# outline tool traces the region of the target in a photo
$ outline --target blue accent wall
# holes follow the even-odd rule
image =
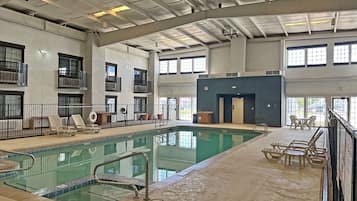
[[[282,126],[282,117],[281,119],[283,97],[285,97],[284,82],[284,78],[281,76],[263,76],[259,77],[249,77],[227,78],[203,79],[197,79],[197,111],[213,111],[213,123],[219,123],[219,97],[228,97],[239,96],[245,98],[245,113],[244,115],[246,123],[266,123],[270,126],[275,126],[279,127]],[[231,115],[228,111],[232,106],[231,98],[225,98],[224,107],[225,105],[225,122],[231,122]],[[205,87],[209,87],[207,91],[204,90]],[[236,88],[232,88],[232,86],[236,86]]]

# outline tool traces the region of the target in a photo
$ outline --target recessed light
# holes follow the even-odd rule
[[[102,11],[92,14],[96,17],[101,17],[107,14],[105,11]]]
[[[110,10],[116,12],[120,12],[125,11],[131,9],[127,6],[121,6],[117,7],[113,9]]]
[[[238,87],[234,85],[233,84],[232,89],[236,89]]]

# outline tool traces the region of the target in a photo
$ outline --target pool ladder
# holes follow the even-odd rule
[[[0,170],[0,174],[5,173],[14,172],[23,171],[31,169],[34,165],[35,161],[35,157],[31,154],[19,152],[4,150],[0,149],[0,153],[5,153],[10,154],[19,155],[27,157],[31,159],[31,163],[28,167],[24,167],[16,169],[10,169]],[[1,162],[1,158],[0,160]]]
[[[98,183],[117,184],[119,183],[117,182],[112,182],[106,181],[99,179],[96,173],[97,173],[98,168],[115,162],[135,156],[140,155],[145,159],[145,196],[144,201],[150,201],[149,196],[149,171],[149,161],[148,157],[145,152],[141,151],[135,151],[137,152],[132,152],[128,154],[112,160],[101,163],[95,166],[93,173],[94,177]],[[120,183],[120,184],[129,186],[133,188],[135,192],[135,196],[138,197],[138,190],[134,184],[126,183]]]

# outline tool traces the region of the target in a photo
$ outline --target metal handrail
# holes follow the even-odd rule
[[[16,169],[10,170],[0,170],[0,173],[5,173],[17,171],[23,171],[31,169],[34,165],[35,161],[35,159],[34,155],[26,153],[12,151],[4,150],[0,149],[0,153],[1,152],[12,154],[20,155],[28,157],[31,159],[31,163],[28,167]]]
[[[96,165],[93,172],[94,178],[97,180],[99,180],[96,174],[97,171],[99,167],[113,163],[125,159],[138,155],[142,155],[145,160],[145,196],[144,201],[150,201],[149,196],[149,160],[147,155],[142,151],[138,152],[131,152],[130,154],[122,156],[122,157],[101,163]]]

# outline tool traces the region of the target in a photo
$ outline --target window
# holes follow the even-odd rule
[[[327,45],[325,44],[323,45],[306,46],[300,47],[291,47],[287,48],[287,67],[290,68],[308,67],[321,66],[326,66],[327,60]]]
[[[147,102],[147,98],[145,97],[134,97],[134,113],[146,113]]]
[[[326,116],[327,112],[326,111],[327,106],[326,105],[326,99],[322,97],[307,97],[307,117],[315,116],[316,117],[315,126],[325,126]]]
[[[83,58],[81,57],[80,57],[59,53],[59,76],[65,77],[76,78],[80,78],[80,72],[82,69]]]
[[[339,64],[346,64],[357,63],[357,42],[346,42],[344,43],[335,43],[334,50],[334,64],[338,65]]]
[[[337,97],[339,98],[332,98],[332,107],[334,111],[347,121],[349,120],[349,98],[341,97]]]
[[[352,126],[357,127],[357,97],[351,97],[350,100],[351,104],[350,105],[350,122]]]
[[[107,63],[106,64],[106,81],[113,82],[115,82],[117,77],[117,64]]]
[[[293,115],[297,116],[297,118],[302,118],[306,115],[304,115],[305,111],[304,106],[305,108],[305,102],[304,97],[288,97],[287,100],[287,125],[291,125],[290,116]]]
[[[115,96],[107,96],[105,97],[106,107],[106,112],[115,113],[117,112],[117,97]]]
[[[206,70],[206,57],[201,57],[197,58],[194,58],[193,61],[194,72],[196,73],[205,72]]]
[[[192,73],[193,67],[193,60],[191,59],[181,59],[181,73]]]
[[[58,110],[59,116],[64,117],[68,117],[74,114],[82,114],[82,95],[72,94],[59,94],[58,97],[58,104],[59,108]]]
[[[176,74],[177,72],[177,59],[171,59],[167,60],[160,60],[160,74]]]
[[[180,97],[179,100],[179,119],[182,120],[192,120],[192,102],[191,97]]]
[[[0,68],[4,68],[7,70],[11,70],[16,71],[18,68],[18,64],[20,63],[24,63],[24,52],[25,46],[9,43],[0,41]]]
[[[147,84],[147,72],[146,70],[138,69],[134,69],[134,81],[135,85],[142,85],[146,86]]]
[[[23,93],[21,92],[0,91],[0,119],[22,119],[23,115]]]
[[[196,149],[196,136],[194,136],[192,131],[180,131],[178,132],[179,138],[179,147],[184,148],[192,149]]]

